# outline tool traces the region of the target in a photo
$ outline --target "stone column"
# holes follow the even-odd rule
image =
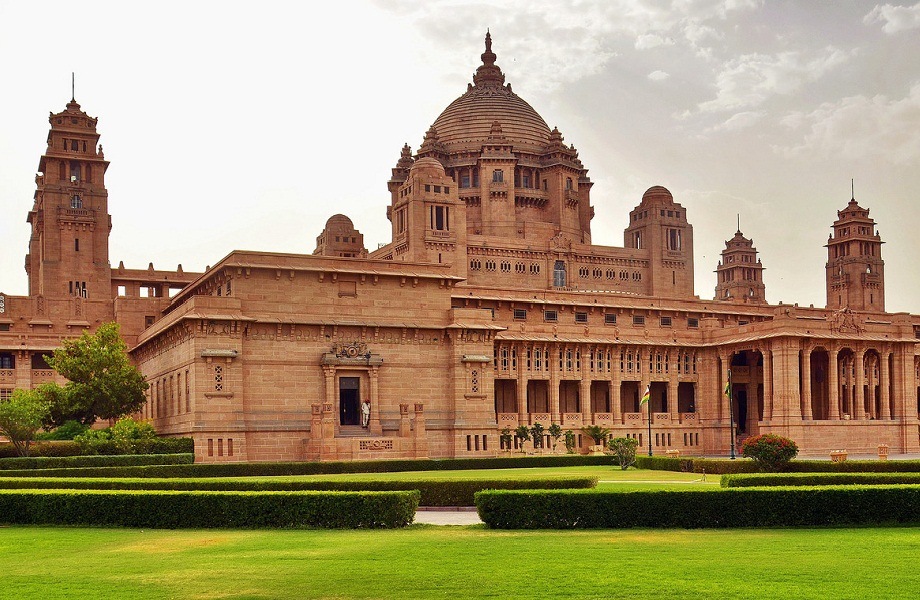
[[[675,425],[679,423],[678,398],[678,381],[675,374],[671,373],[668,383],[668,411],[670,415],[671,424]]]
[[[731,354],[724,353],[720,353],[719,358],[721,362],[721,376],[719,388],[719,412],[718,416],[719,420],[722,424],[730,424],[731,414],[729,404],[730,401],[724,390],[729,379],[729,374]]]
[[[812,351],[811,347],[806,345],[802,352],[802,386],[801,411],[803,420],[812,420],[813,415],[812,410],[811,370],[810,361]]]
[[[615,378],[608,382],[611,401],[611,411],[612,415],[611,419],[614,424],[623,424],[623,418],[621,406],[621,386],[619,381]]]
[[[326,410],[326,403],[330,408],[329,410],[331,413],[337,402],[335,380],[335,366],[324,366],[323,368],[325,385],[324,409],[323,410],[325,414]],[[337,431],[338,428],[338,419],[333,420],[333,425]]]
[[[380,409],[379,386],[379,373],[377,367],[372,367],[369,372],[369,389],[371,409],[370,417],[368,426],[369,432],[373,435],[382,435],[382,426],[380,422]]]
[[[516,384],[516,403],[518,415],[518,421],[519,425],[528,423],[527,386],[528,382],[525,369],[518,368],[518,376]]]
[[[428,446],[427,441],[426,426],[423,403],[414,403],[415,419],[415,425],[413,438],[414,444],[414,450],[415,458],[427,458],[428,454]]]
[[[591,383],[590,374],[586,373],[583,368],[581,375],[582,379],[580,381],[580,393],[582,420],[582,425],[586,426],[592,423],[591,393]]]
[[[891,420],[890,395],[890,359],[891,353],[887,348],[883,348],[880,352],[879,377],[881,410],[879,418],[883,420]]]
[[[797,340],[787,338],[779,341],[774,348],[774,395],[773,418],[778,419],[782,422],[801,420],[801,399],[799,391],[799,344]]]
[[[553,348],[553,354],[551,358],[550,369],[549,392],[549,398],[551,418],[551,422],[558,423],[563,422],[560,415],[559,394],[560,371],[559,366],[559,346]],[[563,362],[565,359],[564,348],[563,350]]]
[[[864,385],[865,385],[865,361],[864,350],[860,348],[856,351],[855,358],[855,376],[854,397],[853,401],[854,405],[853,414],[853,418],[859,420],[866,420]]]
[[[772,349],[766,346],[763,351],[763,365],[764,373],[763,377],[764,393],[764,412],[763,419],[766,423],[772,420],[774,403],[773,398],[773,370]]]
[[[827,369],[828,375],[828,418],[832,420],[840,420],[839,399],[839,385],[837,355],[837,349],[835,344],[831,344],[828,349],[828,365]]]

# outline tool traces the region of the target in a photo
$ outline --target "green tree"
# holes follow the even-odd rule
[[[552,423],[547,431],[550,436],[552,440],[552,448],[554,452],[555,452],[559,439],[563,436],[563,431],[560,425],[556,423]]]
[[[500,438],[502,446],[510,450],[512,449],[512,444],[514,436],[510,428],[506,428],[502,429],[500,433]]]
[[[72,419],[88,425],[99,419],[116,419],[139,410],[146,401],[145,395],[148,385],[138,370],[129,362],[126,345],[119,335],[119,326],[115,323],[104,323],[93,335],[85,331],[80,338],[65,341],[48,359],[48,364],[69,381],[63,388],[54,384],[47,384],[40,387],[40,391],[51,403],[51,414],[45,426],[58,426]]]
[[[564,434],[564,442],[567,454],[575,454],[576,436],[574,432],[570,430],[566,430]]]
[[[530,439],[530,432],[529,428],[525,425],[520,425],[515,429],[514,436],[519,440],[520,448],[522,453],[525,451],[524,442]]]
[[[33,390],[16,389],[9,400],[0,402],[0,431],[7,436],[20,456],[28,456],[30,445],[37,430],[41,427],[49,412],[49,405],[42,395]]]
[[[633,438],[622,437],[620,438],[614,438],[609,441],[608,446],[613,453],[615,462],[624,470],[635,463],[636,453],[638,445],[638,441]]]
[[[533,441],[534,449],[541,448],[544,446],[543,441],[544,427],[538,422],[532,425],[530,429],[530,433]]]

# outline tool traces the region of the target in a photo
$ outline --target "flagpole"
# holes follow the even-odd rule
[[[735,431],[733,411],[732,386],[731,369],[728,369],[727,394],[729,406],[730,422],[730,460],[736,460],[735,449]]]
[[[652,414],[650,401],[647,403],[648,409],[648,456],[653,456],[652,448],[651,429]]]

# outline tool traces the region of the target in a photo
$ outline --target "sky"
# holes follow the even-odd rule
[[[871,213],[884,240],[887,310],[920,313],[920,281],[913,262],[920,253],[920,2],[737,0],[614,0],[473,2],[464,0],[295,2],[30,2],[0,0],[0,293],[27,294],[24,260],[31,230],[25,220],[35,191],[34,177],[49,129],[47,114],[63,110],[71,95],[71,72],[76,72],[76,99],[97,122],[109,168],[106,178],[112,222],[110,262],[135,268],[202,270],[235,249],[311,253],[327,219],[338,212],[350,216],[370,251],[390,239],[386,182],[405,142],[415,151],[440,112],[465,91],[480,60],[486,28],[490,28],[497,60],[513,90],[576,146],[593,182],[593,243],[621,247],[629,212],[651,185],[667,186],[694,226],[695,290],[700,298],[713,298],[718,255],[739,224],[761,254],[768,301],[825,306],[825,245],[833,221],[850,199],[853,179],[856,200]]]

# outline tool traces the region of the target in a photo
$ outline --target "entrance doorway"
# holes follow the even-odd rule
[[[339,383],[340,425],[360,425],[360,379],[357,377],[340,377]]]

